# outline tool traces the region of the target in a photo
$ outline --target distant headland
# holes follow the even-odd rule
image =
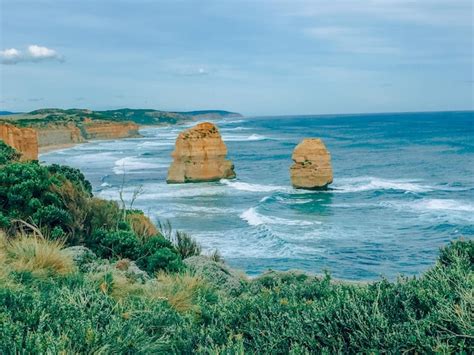
[[[0,116],[0,138],[23,153],[26,158],[37,159],[38,152],[61,148],[95,139],[113,139],[139,137],[139,126],[156,125],[169,125],[182,124],[201,120],[218,119],[243,116],[239,113],[222,110],[204,110],[183,112],[165,111],[150,109],[131,109],[127,108],[112,110],[97,111],[86,109],[70,109],[44,108],[25,113],[10,113],[3,110]]]

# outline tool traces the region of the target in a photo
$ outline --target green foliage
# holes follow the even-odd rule
[[[88,207],[87,209],[88,213],[84,224],[88,234],[90,235],[94,230],[101,228],[107,230],[111,230],[116,229],[118,225],[121,220],[122,214],[117,202],[104,200],[96,198],[92,198],[87,200]]]
[[[175,236],[174,245],[175,243],[176,248],[183,259],[185,259],[192,256],[196,256],[201,254],[201,248],[199,244],[189,234],[180,231],[176,231]]]
[[[61,175],[75,185],[76,187],[81,188],[90,196],[92,196],[92,186],[89,181],[85,179],[85,177],[82,172],[78,169],[67,166],[55,164],[47,166],[48,171],[53,174]]]
[[[10,162],[19,160],[21,156],[21,154],[13,148],[5,143],[3,140],[0,140],[0,165],[3,165]]]
[[[128,299],[118,302],[100,289],[96,283],[84,278],[81,274],[73,277],[45,282],[14,290],[0,286],[0,353],[139,353],[165,353],[172,352],[172,345],[169,339],[172,335],[174,324],[181,322],[181,316],[164,301],[155,301]]]
[[[175,250],[168,248],[161,248],[158,249],[150,255],[141,259],[139,265],[145,270],[150,273],[157,272],[155,271],[163,270],[171,272],[175,272],[180,271],[184,269],[184,265],[179,254]]]
[[[140,241],[132,231],[128,230],[109,231],[102,229],[97,229],[92,233],[91,238],[87,240],[86,245],[94,251],[100,258],[126,258],[134,260],[140,257],[141,248]]]
[[[383,280],[368,284],[334,282],[329,275],[319,278],[299,273],[269,273],[250,282],[243,293],[232,295],[219,293],[189,274],[161,275],[154,281],[147,284],[131,283],[115,273],[104,275],[98,278],[93,275],[78,273],[46,279],[24,274],[10,275],[10,282],[0,282],[0,353],[169,353],[236,354],[251,353],[292,354],[339,353],[473,353],[474,320],[472,311],[474,284],[472,258],[473,241],[457,241],[443,250],[436,265],[419,278],[401,278],[395,282]]]
[[[137,260],[140,267],[151,274],[160,270],[166,270],[172,272],[183,270],[184,266],[180,256],[169,241],[160,236],[152,237],[144,241],[137,236],[129,227],[125,230],[126,222],[120,222],[124,225],[122,230],[110,231],[99,229],[95,230],[86,244],[90,248],[101,258],[128,259]]]
[[[71,242],[81,238],[84,219],[84,201],[89,197],[89,193],[84,191],[82,187],[73,184],[59,171],[72,172],[68,169],[52,169],[56,172],[51,173],[48,168],[40,165],[36,162],[14,162],[4,166],[0,171],[0,211],[2,215],[10,220],[15,219],[21,219],[30,221],[39,226],[48,234],[54,229],[61,230],[69,236]]]

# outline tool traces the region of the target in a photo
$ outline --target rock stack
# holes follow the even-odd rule
[[[208,122],[197,124],[197,125],[180,133],[176,140],[175,149],[172,154],[173,160],[168,172],[167,183],[177,183],[198,182],[215,181],[224,178],[226,179],[235,177],[234,167],[231,161],[226,160],[227,149],[216,126]]]
[[[290,171],[291,179],[293,187],[303,189],[317,190],[326,188],[333,180],[333,175],[331,163],[331,156],[321,139],[307,138],[298,144],[294,150],[292,157],[294,164],[291,166]]]

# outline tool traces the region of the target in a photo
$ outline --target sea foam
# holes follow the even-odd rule
[[[275,224],[293,226],[307,226],[315,224],[321,224],[321,222],[313,222],[301,220],[287,219],[276,217],[265,216],[257,212],[255,207],[252,207],[241,213],[240,218],[246,221],[249,225],[253,226],[257,226],[265,224]]]
[[[128,173],[141,172],[139,171],[146,170],[164,168],[168,168],[168,164],[153,163],[141,160],[139,157],[129,156],[130,157],[125,157],[117,160],[113,169],[114,173],[118,175]]]
[[[233,188],[237,190],[243,191],[254,192],[269,192],[286,191],[290,188],[286,188],[282,186],[270,185],[252,184],[244,182],[227,180],[223,179],[219,181],[223,184]]]
[[[338,180],[335,180],[332,192],[341,193],[348,193],[361,192],[375,190],[396,190],[408,192],[427,192],[433,190],[433,187],[421,184],[420,184],[418,180],[392,179],[387,179],[375,177],[359,177],[355,178],[342,178]]]

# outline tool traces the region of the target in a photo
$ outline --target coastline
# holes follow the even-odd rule
[[[40,155],[42,154],[60,150],[64,149],[71,148],[79,144],[86,143],[90,142],[88,141],[84,142],[78,143],[73,143],[61,144],[51,145],[40,147],[38,149],[38,154]]]

